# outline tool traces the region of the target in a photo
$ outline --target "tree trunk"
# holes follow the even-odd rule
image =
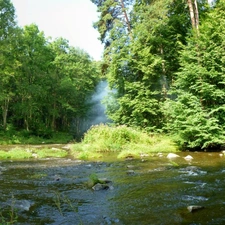
[[[161,44],[160,51],[162,58],[162,74],[160,80],[161,78],[162,88],[162,93],[164,97],[165,100],[167,97],[167,91],[168,87],[166,74],[166,70],[165,63],[163,59],[164,57],[164,52],[163,47]]]
[[[199,15],[197,1],[198,0],[187,0],[189,8],[191,20],[193,29],[197,30],[196,31],[196,38],[200,37],[199,36]],[[198,58],[198,64],[200,64],[200,58],[199,47],[197,43],[196,45],[196,50]],[[200,102],[202,109],[204,109],[203,100],[202,101],[202,97],[200,94]],[[199,78],[201,86],[202,88],[202,77],[200,76]],[[192,2],[194,1],[194,3]]]
[[[27,117],[25,117],[24,121],[26,128],[27,131],[29,131],[29,123]]]
[[[130,35],[131,31],[131,27],[129,19],[127,14],[123,0],[120,0],[122,8],[122,10],[124,14],[127,26],[128,32]]]
[[[193,29],[194,28],[196,28],[196,23],[194,9],[193,5],[192,0],[187,0],[187,1],[189,8],[190,16]]]
[[[53,108],[53,112],[51,126],[51,128],[54,132],[56,128],[56,102],[54,99]]]
[[[195,21],[195,25],[198,32],[199,30],[199,26],[198,28],[199,24],[199,14],[198,9],[197,0],[194,0],[194,7]]]
[[[195,29],[197,32],[197,36],[199,36],[199,16],[198,7],[197,0],[187,0],[187,3],[189,7],[191,21],[193,29]]]
[[[8,110],[9,102],[9,98],[8,98],[6,99],[5,99],[3,104],[1,108],[2,108],[3,123],[3,128],[6,129],[7,125],[7,120]]]

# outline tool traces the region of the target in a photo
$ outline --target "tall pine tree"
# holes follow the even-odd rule
[[[225,132],[224,128],[225,122],[225,71],[225,54],[224,50],[225,44],[225,1],[220,1],[215,8],[210,11],[199,27],[200,34],[196,39],[196,35],[189,36],[187,46],[185,46],[180,58],[181,68],[179,72],[174,86],[176,95],[178,96],[176,101],[168,103],[166,110],[169,112],[168,119],[169,128],[174,133],[178,134],[178,139],[182,148],[198,148],[207,149],[217,147],[224,143],[225,137]]]

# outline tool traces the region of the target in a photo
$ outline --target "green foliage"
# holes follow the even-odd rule
[[[110,1],[92,1],[97,5],[101,15],[99,21],[96,23],[99,31],[102,36],[105,43],[109,42],[105,49],[103,68],[103,72],[106,76],[111,87],[116,89],[118,93],[113,95],[114,104],[110,99],[107,103],[107,115],[117,124],[125,124],[129,126],[145,128],[146,131],[154,131],[162,128],[164,122],[162,114],[161,103],[167,97],[167,93],[173,79],[173,73],[177,71],[179,67],[179,63],[178,59],[180,47],[180,43],[185,43],[185,36],[190,26],[188,19],[189,13],[186,8],[186,3],[178,1],[164,0],[150,2],[142,1],[117,1],[111,8],[107,6]],[[122,2],[126,5],[132,4],[132,7],[127,7],[125,11],[128,15],[129,21],[124,24],[125,19],[122,8]],[[105,15],[111,15],[111,17],[106,19]],[[131,29],[128,28],[131,23]],[[107,34],[102,32],[104,30]],[[102,30],[99,30],[102,26]]]
[[[99,21],[95,22],[94,27],[97,28],[100,34],[100,40],[101,40],[103,44],[104,42],[106,47],[110,45],[112,41],[108,39],[111,34],[117,29],[117,25],[119,24],[124,27],[120,31],[126,27],[129,31],[129,23],[128,18],[124,15],[126,14],[128,10],[127,9],[132,5],[132,1],[130,0],[117,1],[111,0],[91,0],[93,3],[97,5],[98,9],[98,11],[100,14]]]
[[[92,94],[100,78],[99,71],[99,65],[91,59],[87,53],[80,49],[69,46],[68,41],[61,38],[52,41],[44,35],[35,24],[28,25],[23,28],[18,28],[15,19],[15,10],[12,4],[9,0],[1,0],[0,3],[0,63],[0,126],[6,131],[11,124],[17,131],[26,130],[31,135],[47,139],[52,138],[55,131],[69,131],[72,122],[74,118],[85,118],[88,107],[86,99]],[[12,143],[20,143],[20,137],[13,137]],[[80,127],[74,128],[79,131]]]
[[[132,142],[133,143],[141,143],[139,142],[151,144],[151,141],[148,135],[144,133],[139,132],[132,128],[130,128],[126,126],[120,126],[112,127],[105,125],[101,125],[93,126],[85,135],[83,141],[84,144],[94,144],[98,142],[99,144],[99,148],[101,145],[100,151],[119,151],[122,146]]]
[[[179,164],[171,160],[170,163],[171,165],[175,167],[179,167]]]
[[[184,149],[186,148],[193,149],[203,148],[202,149],[212,148],[216,148],[220,145],[224,143],[224,135],[225,135],[223,127],[219,123],[219,122],[216,118],[211,116],[207,111],[202,109],[199,100],[195,96],[188,94],[184,95],[179,95],[177,102],[169,101],[167,103],[167,109],[170,108],[170,112],[167,110],[167,119],[168,125],[167,123],[167,128],[172,134],[176,135],[175,141]]]
[[[102,156],[98,152],[118,152],[118,157],[125,157],[131,155],[134,157],[140,157],[140,153],[146,153],[169,152],[174,152],[178,150],[177,147],[172,140],[168,137],[163,135],[155,134],[148,134],[145,132],[139,131],[129,127],[125,126],[120,126],[112,127],[105,125],[97,125],[99,126],[94,126],[85,134],[83,142],[78,144],[73,145],[72,150],[73,148],[72,154],[82,159],[97,158]]]
[[[167,101],[165,105],[165,113],[168,123],[167,129],[176,135],[177,140],[182,148],[197,149],[210,149],[217,148],[224,144],[225,138],[224,122],[225,104],[225,93],[224,60],[225,56],[224,49],[224,40],[225,36],[224,27],[225,21],[224,2],[220,2],[215,9],[210,11],[200,27],[200,35],[197,39],[195,35],[188,37],[188,44],[181,53],[180,61],[182,66],[180,70],[177,74],[177,78],[174,84],[174,92],[177,96],[176,101]]]
[[[98,159],[102,158],[102,154],[98,152],[92,151],[91,150],[90,146],[81,145],[83,146],[80,147],[74,146],[74,148],[71,153],[74,157],[79,158],[81,160],[86,160],[84,161],[91,159]],[[78,147],[79,149],[79,150],[77,149]]]
[[[90,173],[88,184],[91,188],[92,187],[98,183],[106,183],[102,181],[98,178],[98,177],[96,173],[92,173],[91,175]]]

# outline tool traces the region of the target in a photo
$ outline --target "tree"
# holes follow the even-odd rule
[[[33,24],[24,27],[22,34],[20,38],[20,54],[18,57],[21,63],[21,66],[18,72],[16,80],[16,92],[15,103],[13,107],[15,112],[14,121],[24,127],[27,131],[31,130],[35,130],[43,124],[42,111],[42,107],[48,94],[47,87],[48,73],[49,67],[51,60],[51,55],[48,47],[47,46],[47,41],[45,37],[43,32],[40,32],[37,26]]]
[[[199,27],[201,35],[196,39],[195,35],[188,38],[188,45],[184,47],[180,58],[181,68],[177,75],[177,79],[174,86],[176,95],[178,96],[176,102],[170,102],[169,106],[167,105],[171,110],[169,120],[169,128],[174,133],[179,134],[179,140],[183,148],[201,148],[206,149],[216,147],[224,143],[225,135],[224,125],[225,107],[225,91],[224,61],[225,57],[224,48],[224,42],[225,34],[224,30],[225,18],[225,12],[224,14],[225,5],[224,0],[218,3],[216,8],[211,10],[205,19]],[[195,50],[195,46],[198,46],[198,51]]]
[[[48,112],[52,117],[52,122],[51,124],[52,128],[56,128],[57,125],[59,129],[68,129],[72,121],[76,120],[77,122],[74,128],[79,134],[79,122],[81,122],[76,119],[82,120],[85,116],[88,110],[87,98],[89,97],[94,90],[99,80],[99,74],[97,70],[96,64],[93,62],[88,54],[82,50],[69,46],[67,41],[63,39],[58,39],[51,43],[51,47],[54,53],[54,59],[52,63],[53,69],[51,72],[51,80],[54,82],[51,82],[50,91],[51,95],[48,96],[48,100],[51,105],[52,110]]]
[[[16,52],[17,34],[20,31],[16,27],[15,16],[15,10],[12,4],[9,0],[0,0],[0,102],[2,117],[2,124],[5,130],[7,126],[7,121],[10,102],[15,93],[14,90],[14,83],[15,69],[18,69],[19,63],[15,57]]]
[[[45,37],[44,33],[39,30],[38,26],[34,24],[28,25],[23,28],[18,28],[15,20],[15,11],[13,6],[9,0],[0,0],[0,99],[0,112],[2,115],[0,122],[4,129],[9,128],[6,123],[11,123],[12,127],[21,130],[25,129],[27,133],[35,134],[39,136],[50,137],[53,131],[69,131],[74,118],[85,117],[89,106],[86,101],[94,90],[100,78],[97,63],[93,61],[87,53],[82,50],[69,46],[68,41],[60,38],[52,42]]]
[[[123,28],[121,29],[126,29],[128,34],[132,33],[131,32],[131,26],[130,19],[128,13],[128,9],[130,5],[131,5],[133,1],[131,0],[91,0],[98,8],[98,12],[100,12],[101,13],[99,21],[97,21],[94,25],[95,28],[97,28],[100,34],[100,39],[105,45],[105,47],[109,46],[111,41],[109,38],[111,30],[116,27],[118,22],[122,24]]]
[[[186,4],[179,1],[162,0],[160,1],[137,1],[133,6],[129,16],[132,29],[131,32],[131,39],[122,23],[114,23],[114,27],[110,31],[107,37],[110,42],[110,46],[106,47],[104,61],[108,66],[106,72],[108,80],[112,88],[117,88],[117,93],[116,98],[117,104],[111,104],[108,108],[108,114],[116,123],[125,124],[132,126],[139,126],[146,129],[151,130],[158,128],[162,128],[163,122],[161,107],[161,102],[165,100],[169,88],[173,80],[174,72],[177,72],[179,65],[178,59],[180,47],[179,43],[185,43],[185,37],[189,29],[188,12],[186,9]]]

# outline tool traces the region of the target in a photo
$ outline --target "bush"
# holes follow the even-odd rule
[[[131,155],[134,157],[139,157],[141,153],[171,152],[177,151],[177,148],[170,138],[164,135],[142,132],[133,128],[125,126],[115,126],[111,127],[106,125],[101,124],[96,126],[91,127],[84,136],[83,142],[73,146],[73,154],[82,159],[101,157],[101,155],[95,153],[104,152],[117,152],[119,153],[118,157],[125,157]]]
[[[145,133],[135,130],[132,128],[122,125],[124,126],[110,127],[111,126],[100,124],[102,125],[98,125],[94,126],[85,134],[83,142],[85,144],[92,144],[92,147],[97,144],[96,148],[97,147],[98,151],[119,151],[127,144],[134,143],[138,144],[139,143],[151,144],[153,142],[152,141],[147,133]]]

